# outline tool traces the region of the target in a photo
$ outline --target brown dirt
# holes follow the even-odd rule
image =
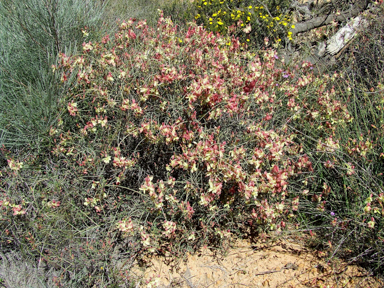
[[[148,258],[145,267],[134,266],[132,270],[141,281],[136,287],[186,287],[190,288],[217,287],[317,287],[384,287],[384,283],[378,279],[370,276],[368,272],[362,268],[355,265],[348,265],[344,261],[334,259],[328,263],[324,253],[305,248],[304,244],[299,244],[296,239],[278,240],[273,244],[252,244],[245,240],[237,240],[227,252],[225,256],[219,255],[212,250],[206,248],[193,255],[187,254],[186,261],[177,261],[164,257],[155,256]]]

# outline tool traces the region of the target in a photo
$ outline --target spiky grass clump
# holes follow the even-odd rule
[[[382,274],[384,257],[383,231],[384,223],[384,180],[383,176],[384,136],[382,131],[384,114],[383,87],[384,76],[383,71],[383,62],[384,56],[382,31],[384,26],[383,5],[381,4],[375,14],[365,13],[364,17],[369,24],[365,30],[359,32],[359,36],[350,44],[333,69],[340,71],[340,77],[334,82],[340,98],[347,106],[354,119],[349,126],[348,130],[340,129],[335,129],[333,138],[338,140],[340,148],[339,153],[328,153],[324,155],[311,154],[318,179],[317,184],[312,188],[322,192],[323,210],[315,210],[305,204],[303,211],[304,222],[308,222],[308,227],[321,228],[320,248],[335,245],[337,249],[330,249],[330,257],[336,255],[358,262],[372,269],[374,273]]]
[[[0,6],[0,18],[2,24],[0,28],[0,48],[2,55],[0,59],[0,145],[5,145],[10,148],[33,143],[40,143],[41,139],[55,119],[58,96],[66,89],[58,87],[59,80],[51,72],[51,65],[56,63],[56,57],[61,50],[69,54],[73,53],[80,46],[83,41],[82,29],[86,27],[92,31],[100,21],[103,6],[95,6],[93,1],[72,1],[22,0],[20,1],[1,1]]]

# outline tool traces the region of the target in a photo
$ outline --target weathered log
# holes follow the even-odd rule
[[[344,27],[339,29],[337,33],[330,38],[327,42],[327,46],[326,48],[328,53],[332,55],[336,54],[356,36],[358,31],[366,27],[368,23],[367,22],[366,20],[361,17],[363,16],[358,16],[349,21]]]
[[[357,16],[363,11],[366,10],[369,1],[360,1],[355,4],[349,9],[338,13],[330,13],[325,15],[317,16],[308,20],[296,23],[295,27],[292,31],[292,36],[297,35],[295,34],[306,32],[313,29],[332,23],[334,21],[341,22]]]

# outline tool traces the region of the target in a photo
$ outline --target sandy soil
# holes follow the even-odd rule
[[[135,273],[139,279],[143,279],[137,287],[186,287],[190,288],[217,287],[317,287],[384,287],[384,283],[378,279],[370,276],[367,271],[355,265],[351,265],[335,259],[327,263],[324,254],[307,249],[303,245],[292,239],[278,241],[273,244],[252,244],[244,240],[238,240],[227,252],[225,256],[220,255],[209,249],[204,249],[193,255],[187,255],[187,261],[177,261],[164,257],[152,257],[148,259],[145,267],[134,266],[131,272]]]

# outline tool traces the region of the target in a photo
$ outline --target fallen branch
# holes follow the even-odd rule
[[[342,12],[338,13],[333,13],[326,15],[315,17],[311,19],[301,22],[295,23],[295,27],[292,31],[293,36],[299,33],[307,32],[311,30],[331,23],[334,21],[344,21],[351,18],[355,17],[359,14],[366,9],[369,1],[367,0],[362,3],[361,2],[352,6],[352,8]]]

